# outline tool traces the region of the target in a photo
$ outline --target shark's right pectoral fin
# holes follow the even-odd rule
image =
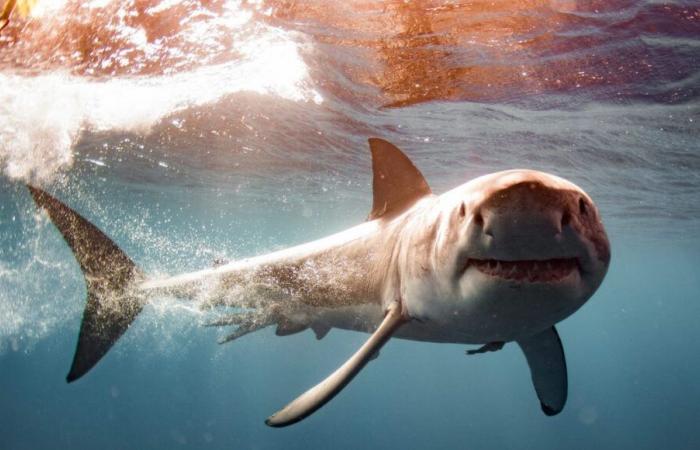
[[[531,337],[517,341],[525,355],[531,372],[533,383],[543,411],[547,416],[552,416],[561,412],[566,402],[568,386],[566,362],[561,341],[555,328],[551,327]]]
[[[266,420],[266,424],[273,427],[282,427],[290,425],[302,420],[317,410],[329,401],[344,388],[377,353],[382,346],[389,340],[395,330],[406,321],[401,312],[401,307],[399,303],[392,303],[379,327],[353,356],[349,359],[339,368],[324,380],[298,397]]]

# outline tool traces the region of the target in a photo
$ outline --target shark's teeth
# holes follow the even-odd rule
[[[551,282],[560,280],[570,275],[573,271],[578,269],[579,264],[577,258],[556,258],[558,259],[507,261],[490,259],[484,260],[470,259],[468,265],[473,265],[481,272],[492,276],[514,281],[531,282]]]

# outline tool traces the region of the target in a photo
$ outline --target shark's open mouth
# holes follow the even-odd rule
[[[469,259],[467,267],[474,266],[481,272],[491,276],[503,278],[509,280],[525,282],[552,282],[561,280],[567,277],[575,270],[579,270],[579,263],[577,258],[559,258],[558,259],[506,261],[490,259],[485,260]]]

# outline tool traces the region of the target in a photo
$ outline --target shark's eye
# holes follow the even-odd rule
[[[478,226],[483,226],[484,222],[483,217],[481,214],[482,213],[477,212],[474,216],[474,223]]]
[[[460,207],[459,214],[461,218],[464,218],[466,214],[466,208],[464,203],[462,203]]]
[[[588,214],[588,207],[585,200],[582,198],[580,198],[579,201],[579,210],[582,216],[583,214],[584,216]]]

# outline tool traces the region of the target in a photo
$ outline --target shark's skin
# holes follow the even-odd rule
[[[401,298],[403,313],[412,320],[393,336],[421,341],[481,344],[497,341],[511,341],[534,334],[562,320],[581,306],[600,285],[609,260],[607,242],[589,197],[579,188],[566,180],[540,172],[525,170],[509,170],[478,178],[439,196],[426,196],[400,215],[388,220],[376,219],[323,239],[263,256],[230,263],[202,271],[141,283],[137,289],[151,295],[176,294],[183,296],[207,295],[209,300],[232,306],[240,304],[240,292],[254,291],[253,285],[267,291],[268,300],[257,297],[254,302],[278,301],[281,315],[312,327],[326,327],[372,332],[380,322],[388,303]],[[486,274],[473,265],[467,267],[469,258],[481,260],[545,260],[575,258],[580,266],[560,280],[539,283],[511,280]],[[579,199],[590,206],[592,219],[589,224],[579,215]],[[487,235],[485,227],[503,228],[504,237]],[[477,225],[477,213],[489,220],[487,225]],[[561,226],[565,207],[569,212],[568,224]],[[541,212],[553,198],[552,211]],[[495,205],[493,200],[501,198],[502,204]],[[464,215],[459,215],[464,204]]]
[[[374,333],[366,345],[337,372],[268,420],[269,426],[291,425],[314,412],[346,385],[390,337],[442,343],[485,344],[478,352],[497,350],[505,342],[516,341],[525,352],[543,409],[549,415],[562,410],[566,399],[566,368],[561,343],[553,326],[580,308],[594,293],[604,278],[610,259],[610,246],[597,210],[589,196],[575,184],[547,173],[529,170],[510,170],[480,177],[438,196],[432,193],[419,171],[398,148],[381,139],[371,139],[374,176],[374,203],[369,221],[327,238],[258,257],[222,264],[205,270],[159,279],[147,279],[106,236],[63,204],[37,188],[29,188],[38,204],[45,207],[73,250],[88,280],[88,304],[69,381],[75,380],[92,368],[128,327],[148,299],[165,295],[200,299],[205,307],[228,306],[244,308],[249,312],[228,316],[214,324],[240,326],[227,341],[269,325],[277,325],[277,334],[284,335],[312,328],[320,340],[332,327]],[[107,317],[108,327],[95,324]]]

